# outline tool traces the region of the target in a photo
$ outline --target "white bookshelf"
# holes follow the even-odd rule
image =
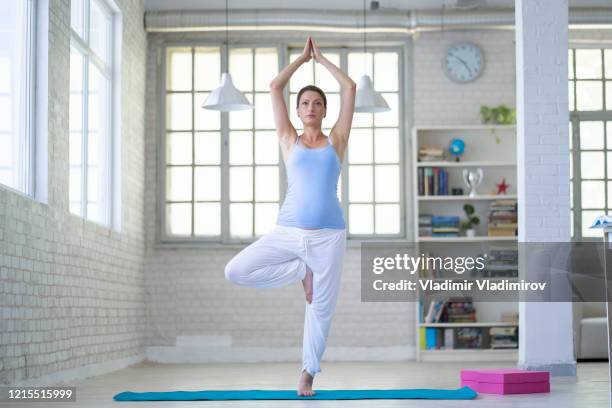
[[[414,241],[424,246],[430,243],[463,243],[477,245],[484,243],[517,243],[517,236],[487,236],[487,218],[489,206],[493,201],[500,199],[517,199],[516,191],[516,126],[498,125],[479,125],[469,126],[458,126],[434,126],[414,127],[412,133],[412,155],[414,227]],[[502,312],[518,312],[518,302],[497,302],[479,303],[475,301],[474,306],[477,313],[477,322],[467,323],[420,323],[420,307],[416,308],[416,352],[417,361],[445,362],[458,361],[517,361],[518,349],[421,349],[421,328],[449,328],[478,327],[485,330],[491,327],[514,327],[518,325],[499,321]],[[480,220],[475,237],[419,237],[419,214],[452,215],[459,215],[462,221],[465,217],[463,207],[466,202],[472,204]],[[437,167],[445,168],[448,173],[449,195],[453,187],[462,187],[465,194],[460,196],[446,195],[418,196],[418,168]],[[423,144],[438,144],[446,148],[452,138],[461,138],[467,146],[460,162],[450,160],[418,162],[419,147]],[[477,188],[477,196],[467,197],[468,189],[462,179],[462,171],[467,168],[482,168],[484,175],[483,183]],[[494,190],[503,177],[509,185],[508,194],[496,195]],[[429,308],[428,303],[423,308]]]

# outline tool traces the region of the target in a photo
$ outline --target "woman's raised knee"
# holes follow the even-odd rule
[[[238,264],[235,260],[235,258],[234,258],[228,262],[225,267],[224,273],[225,275],[225,279],[231,282],[236,283],[239,281],[242,274]]]

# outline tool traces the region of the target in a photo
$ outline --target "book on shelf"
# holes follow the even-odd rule
[[[442,321],[441,319],[444,312],[446,302],[442,300],[432,300],[430,303],[427,314],[424,318],[424,323],[437,323]]]
[[[472,299],[469,297],[462,298],[452,297],[447,300],[445,320],[448,322],[455,323],[468,323],[477,321],[476,314]]]
[[[457,314],[449,315],[448,318],[448,322],[453,323],[469,323],[476,322],[476,315],[475,311],[471,312],[462,314]]]
[[[433,215],[431,220],[432,230],[432,237],[454,237],[458,236],[460,231],[459,226],[460,220],[459,216],[447,216]]]
[[[421,350],[425,350],[426,348],[426,328],[424,327],[420,327],[419,330],[419,346]]]
[[[445,329],[444,330],[444,348],[447,349],[454,349],[455,347],[455,340],[454,342],[455,334],[455,330],[452,328],[447,328]]]
[[[487,339],[489,337],[484,335],[487,333],[483,328],[478,327],[462,327],[456,328],[455,339],[455,349],[475,349],[488,348],[488,344]]]
[[[501,314],[501,321],[505,323],[518,324],[519,318],[518,313],[514,312],[505,312]]]
[[[490,343],[490,347],[494,349],[505,348],[518,348],[518,326],[513,326],[511,327],[491,327],[489,330]]]
[[[420,339],[421,350],[455,349],[455,342],[456,336],[455,329],[451,328],[432,328],[428,327],[421,331],[424,338]]]
[[[445,159],[444,154],[444,150],[442,146],[438,144],[424,144],[419,147],[418,155],[419,161],[441,161]]]
[[[448,195],[449,190],[448,185],[448,172],[446,169],[438,167],[419,167],[417,170],[418,192],[418,196]]]
[[[518,224],[517,221],[517,203],[515,199],[499,199],[490,203],[488,215],[488,236],[513,236],[517,235]]]
[[[434,328],[426,328],[426,349],[436,349],[440,348],[438,333],[438,330]]]
[[[422,214],[418,216],[419,230],[419,236],[426,237],[432,236],[432,215],[430,214]]]
[[[459,216],[443,216],[427,214],[420,214],[418,219],[419,227],[419,237],[440,237],[447,236],[454,237],[458,236],[460,230],[459,227]]]
[[[491,343],[489,330],[487,328],[473,327],[443,328],[436,328],[429,327],[425,328],[421,328],[419,342],[421,350],[435,350],[444,349],[449,350],[472,349],[486,349],[493,348]],[[498,338],[495,343],[495,348],[512,348],[511,341]]]
[[[518,327],[493,327],[489,328],[483,327],[432,328],[431,326],[426,328],[420,328],[419,346],[421,350],[435,350],[444,349],[448,350],[483,349],[514,349],[518,348]]]
[[[427,309],[427,313],[422,320],[425,323],[469,323],[476,322],[476,311],[473,305],[471,298],[454,298],[453,297],[443,300],[431,300]],[[422,314],[422,306],[420,309]]]
[[[514,247],[492,247],[486,257],[485,267],[482,271],[482,277],[518,277],[518,249],[515,245]]]

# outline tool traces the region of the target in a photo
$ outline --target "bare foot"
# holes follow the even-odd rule
[[[298,396],[312,396],[316,393],[312,390],[313,378],[306,370],[303,370],[301,377],[298,384]]]
[[[302,281],[305,294],[306,300],[309,304],[312,302],[313,288],[313,273],[307,265],[306,268],[306,273],[305,277]]]

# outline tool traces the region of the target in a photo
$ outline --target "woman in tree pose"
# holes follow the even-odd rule
[[[337,185],[342,162],[348,143],[355,103],[356,85],[344,72],[324,57],[313,39],[308,37],[302,54],[295,61],[284,68],[270,84],[270,88],[275,124],[288,178],[288,189],[274,228],[233,257],[225,268],[225,278],[236,284],[257,288],[268,288],[284,286],[301,281],[305,292],[306,304],[303,340],[302,370],[298,385],[298,396],[313,396],[312,384],[315,374],[320,372],[320,361],[324,352],[338,294],[346,243],[346,229],[342,211],[337,196]],[[327,101],[324,91],[310,84],[299,91],[297,101],[297,114],[303,125],[303,133],[299,135],[290,121],[283,94],[283,90],[293,73],[312,58],[326,68],[341,85],[341,103],[339,116],[329,135],[323,134],[321,126],[327,111]]]

